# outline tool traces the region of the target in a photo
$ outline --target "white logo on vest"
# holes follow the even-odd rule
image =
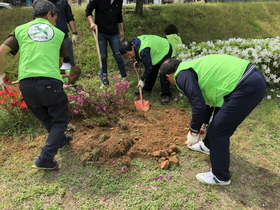
[[[35,41],[42,42],[48,41],[52,39],[54,35],[54,31],[52,27],[51,26],[47,24],[38,23],[29,27],[28,32],[29,37],[33,40]]]

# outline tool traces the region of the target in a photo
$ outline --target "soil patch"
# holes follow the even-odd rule
[[[72,120],[73,129],[68,132],[72,134],[73,139],[68,147],[74,155],[79,155],[82,163],[89,161],[96,161],[101,164],[110,164],[118,159],[122,159],[122,161],[128,165],[133,158],[151,158],[151,155],[156,151],[164,150],[168,151],[172,145],[176,145],[180,147],[185,145],[186,137],[190,120],[190,116],[185,109],[172,108],[168,107],[152,107],[146,112],[135,109],[129,109],[121,113],[122,117],[118,116],[121,122],[109,124],[105,127],[93,126],[83,126],[80,119],[76,119]],[[22,140],[20,144],[11,138],[4,138],[0,141],[8,142],[9,152],[19,152],[26,156],[26,161],[30,160],[35,153],[38,153],[38,148],[42,146],[48,134],[44,133],[30,141],[30,139]],[[5,157],[9,154],[2,153],[0,156],[0,162],[5,161]]]

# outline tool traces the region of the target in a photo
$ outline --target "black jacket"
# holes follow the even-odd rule
[[[86,8],[86,15],[87,17],[91,15],[92,17],[92,13],[94,9],[95,11],[95,16],[94,21],[95,23],[98,27],[98,31],[102,33],[110,35],[117,34],[119,33],[118,23],[122,23],[123,21],[122,12],[122,8],[123,0],[114,0],[112,4],[111,5],[111,0],[90,0]]]
[[[71,22],[69,21],[74,21],[74,19],[71,8],[67,1],[68,0],[50,0],[56,7],[58,10],[58,16],[56,22],[56,27],[65,33],[65,36],[68,36],[68,33],[69,31],[67,23]]]

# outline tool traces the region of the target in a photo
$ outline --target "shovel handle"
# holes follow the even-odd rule
[[[97,52],[98,56],[100,69],[102,69],[102,63],[101,58],[99,45],[98,38],[98,28],[96,24],[96,28],[97,29],[93,30],[92,31],[96,44]]]
[[[142,89],[143,88],[139,87],[139,91],[140,99],[143,106],[143,98],[142,93]]]

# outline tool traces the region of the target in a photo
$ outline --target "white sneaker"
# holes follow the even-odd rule
[[[210,150],[205,146],[203,141],[199,141],[199,142],[191,146],[188,146],[190,149],[196,151],[204,153],[210,155]]]
[[[204,173],[200,173],[196,175],[196,179],[207,184],[225,185],[231,184],[230,183],[231,181],[230,180],[226,181],[222,181],[218,180],[216,176],[211,172],[213,171],[211,171]]]

